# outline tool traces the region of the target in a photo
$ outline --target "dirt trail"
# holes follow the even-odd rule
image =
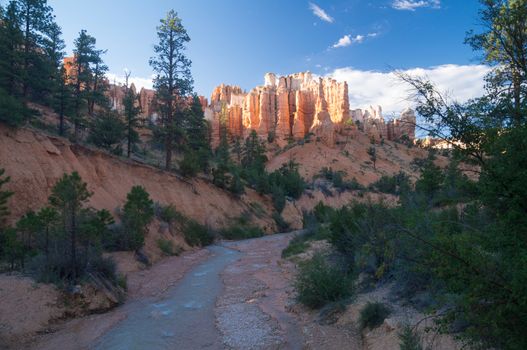
[[[301,328],[295,315],[286,310],[291,299],[292,289],[290,281],[291,275],[291,269],[283,264],[290,264],[281,260],[281,252],[287,245],[293,233],[270,236],[227,244],[227,246],[243,253],[240,259],[226,268],[222,275],[225,287],[223,294],[218,299],[215,310],[217,325],[222,334],[223,344],[230,349],[300,349],[304,348]]]

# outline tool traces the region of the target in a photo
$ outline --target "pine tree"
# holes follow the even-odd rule
[[[147,227],[153,218],[154,214],[153,206],[153,202],[150,198],[148,192],[141,186],[134,186],[127,195],[127,200],[123,209],[123,222],[126,232],[126,242],[123,243],[128,249],[137,250],[143,246],[144,242],[144,238],[147,231]]]
[[[10,181],[10,176],[4,177],[5,171],[4,169],[0,168],[0,231],[5,228],[5,221],[7,217],[8,217],[10,213],[8,205],[8,200],[14,193],[10,191],[1,190],[3,186]]]
[[[22,69],[22,95],[27,100],[31,87],[34,92],[39,92],[38,85],[44,81],[42,74],[42,64],[43,56],[40,49],[40,45],[45,41],[45,35],[52,26],[52,9],[47,4],[47,0],[15,0],[18,4],[23,36]]]
[[[80,273],[77,256],[77,249],[79,229],[79,215],[84,205],[92,194],[87,190],[87,185],[81,178],[77,172],[69,174],[64,174],[62,178],[56,183],[52,190],[52,193],[49,199],[50,204],[60,213],[63,225],[64,232],[68,235],[70,242],[70,258],[69,277],[75,282]]]
[[[196,159],[198,168],[205,172],[208,170],[209,162],[211,155],[209,132],[209,126],[205,118],[201,103],[197,96],[193,96],[193,100],[191,106],[185,112],[185,116],[183,125],[183,129],[185,134],[185,156],[187,157]]]
[[[48,29],[48,36],[44,41],[42,46],[46,54],[49,84],[50,105],[59,115],[58,131],[60,135],[64,135],[64,119],[66,114],[70,114],[71,106],[71,92],[66,84],[67,82],[66,72],[63,64],[65,44],[62,38],[62,29],[55,23],[51,23]]]
[[[21,25],[21,19],[20,10],[17,2],[11,0],[6,9],[2,9],[0,16],[0,116],[0,120],[10,126],[16,127],[22,124],[31,116],[30,112],[21,101],[22,71],[22,54],[20,49],[23,44],[23,35],[20,29]]]
[[[88,141],[99,147],[118,155],[122,154],[121,142],[126,138],[126,127],[125,125],[119,116],[116,111],[103,111],[94,119],[90,125],[90,134],[88,138]]]
[[[22,55],[19,48],[23,46],[23,35],[20,29],[21,25],[21,17],[19,5],[16,1],[11,1],[5,10],[1,19],[3,24],[0,27],[0,85],[7,95],[18,98],[21,94],[22,68]]]
[[[156,56],[151,58],[149,63],[157,74],[154,80],[155,89],[160,112],[166,157],[165,162],[165,169],[171,170],[172,153],[177,136],[181,133],[181,128],[183,116],[183,108],[186,101],[186,97],[191,93],[193,81],[190,70],[191,62],[185,55],[186,46],[190,39],[180,19],[175,11],[170,10],[157,28],[158,44],[153,48]]]
[[[376,169],[376,165],[377,155],[376,148],[373,146],[368,148],[367,153],[370,157],[371,162],[372,161],[374,169]]]
[[[56,224],[59,220],[59,214],[56,209],[49,207],[43,207],[37,214],[41,227],[43,230],[44,238],[43,247],[44,253],[46,257],[46,263],[49,267],[50,243],[50,233],[52,225]]]
[[[126,126],[127,152],[127,157],[130,158],[132,149],[135,143],[137,143],[139,139],[139,135],[135,129],[137,128],[139,123],[138,116],[140,112],[140,108],[136,106],[136,101],[138,100],[138,96],[133,89],[128,86],[128,79],[131,73],[132,72],[126,72],[126,82],[125,86],[126,92],[123,100],[124,110],[124,114]]]
[[[92,69],[91,64],[95,61],[96,51],[95,46],[96,42],[95,38],[87,34],[86,30],[81,30],[79,37],[75,41],[73,68],[74,72],[72,77],[74,87],[73,96],[73,113],[72,117],[74,125],[74,140],[78,140],[81,126],[82,126],[86,115],[88,111],[88,107],[90,91],[90,87],[92,82]]]
[[[221,133],[220,138],[220,143],[218,147],[215,152],[215,166],[212,172],[213,176],[213,183],[217,186],[221,188],[226,188],[229,181],[228,173],[232,165],[230,157],[229,146],[226,133]]]
[[[94,50],[92,60],[92,71],[91,82],[87,86],[88,114],[92,117],[94,116],[94,112],[96,104],[103,107],[109,107],[109,102],[104,92],[107,90],[107,85],[104,81],[104,76],[108,70],[108,66],[104,63],[102,59],[102,55],[106,53],[106,50]]]

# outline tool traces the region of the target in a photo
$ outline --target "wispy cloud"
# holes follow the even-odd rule
[[[393,71],[386,72],[368,71],[359,70],[348,67],[334,70],[327,75],[340,81],[347,81],[351,108],[366,108],[371,105],[382,105],[385,115],[398,114],[406,107],[413,107],[413,102],[408,99],[411,92],[410,87],[399,80]],[[484,78],[491,68],[484,65],[459,65],[450,64],[426,68],[416,68],[405,70],[405,73],[415,76],[426,77],[434,83],[440,91],[447,92],[459,102],[464,102],[472,98],[480,96],[484,93]]]
[[[363,42],[367,38],[373,38],[379,35],[377,34],[379,33],[368,33],[370,34],[362,35],[360,34],[353,37],[350,35],[345,35],[338,40],[333,46],[332,44],[332,48],[338,48],[345,47],[349,46],[353,44],[359,44]]]
[[[314,3],[309,3],[309,7],[313,14],[322,20],[329,23],[333,23],[334,22],[334,18],[327,14],[327,12],[323,9]]]
[[[415,11],[415,9],[428,7],[436,9],[441,9],[441,0],[394,0],[392,3],[392,8],[399,10]]]

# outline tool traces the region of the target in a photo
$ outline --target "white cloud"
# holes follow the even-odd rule
[[[153,81],[154,75],[153,75],[149,78],[130,76],[129,79],[129,84],[134,84],[138,92],[141,88],[153,89]],[[119,75],[114,73],[107,73],[106,76],[108,79],[110,83],[115,84],[113,83],[121,84],[125,85],[125,78],[124,74]]]
[[[327,75],[339,81],[347,81],[348,85],[351,109],[366,108],[371,105],[381,105],[385,116],[397,115],[407,107],[413,107],[414,103],[409,98],[412,92],[409,86],[398,79],[393,71],[389,72],[363,71],[348,67],[335,70]],[[432,81],[440,91],[447,93],[458,101],[463,102],[482,95],[484,91],[484,76],[489,72],[490,68],[484,65],[460,65],[449,64],[428,68],[415,68],[403,71],[414,76],[426,77]]]
[[[370,33],[366,35],[356,35],[355,37],[351,37],[351,35],[345,35],[336,42],[332,47],[333,48],[347,47],[353,44],[359,44],[363,42],[367,38],[372,38],[376,37],[379,33]]]
[[[334,22],[334,18],[333,18],[329,15],[328,15],[326,11],[314,3],[309,3],[309,8],[313,13],[316,16],[322,20],[329,23],[333,23]]]
[[[441,6],[441,0],[394,0],[391,7],[397,10],[401,10],[414,11],[419,8],[430,7],[438,10]]]
[[[352,41],[350,35],[346,35],[344,36],[338,40],[339,41],[332,46],[333,48],[346,47],[352,44]]]

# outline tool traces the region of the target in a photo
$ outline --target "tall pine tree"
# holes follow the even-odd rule
[[[174,145],[177,140],[177,136],[181,134],[181,127],[186,97],[191,93],[192,89],[193,81],[190,70],[191,62],[185,55],[186,46],[190,39],[185,28],[183,27],[182,22],[175,11],[170,10],[157,28],[158,43],[154,47],[155,56],[151,58],[149,63],[157,74],[154,80],[154,84],[156,91],[156,95],[161,116],[162,130],[166,155],[165,160],[165,167],[167,170],[171,169],[172,157]]]

